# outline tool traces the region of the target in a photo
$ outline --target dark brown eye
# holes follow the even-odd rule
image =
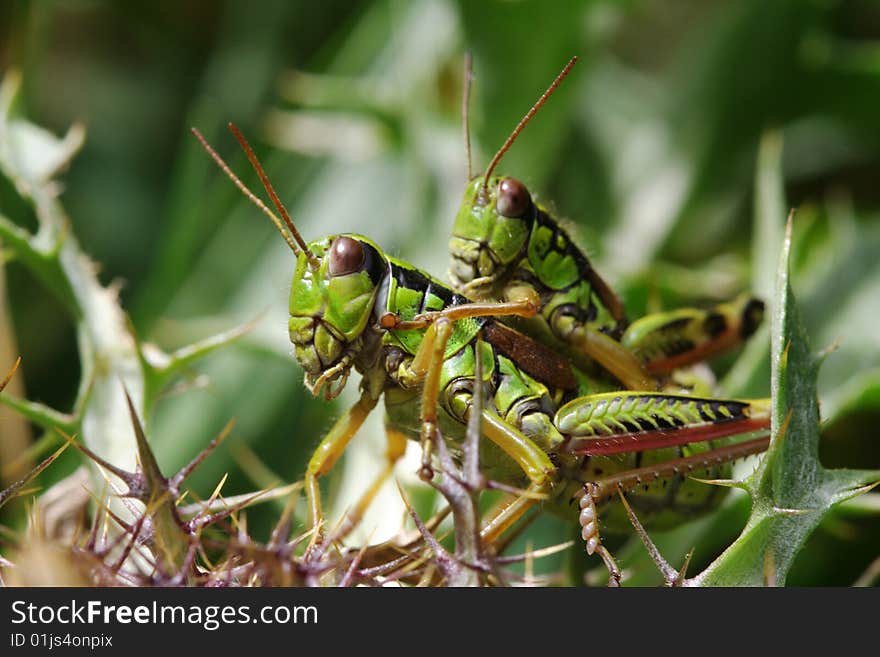
[[[524,214],[529,207],[531,202],[530,196],[528,191],[522,183],[515,179],[508,177],[503,179],[499,182],[496,204],[496,210],[500,215],[511,218],[520,217]]]
[[[331,276],[339,276],[359,271],[363,264],[365,259],[364,250],[362,244],[356,240],[349,237],[342,236],[335,239],[331,247],[329,257],[329,272]]]

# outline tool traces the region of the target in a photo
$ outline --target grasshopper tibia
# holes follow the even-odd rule
[[[697,469],[734,460],[766,451],[770,437],[760,437],[699,453],[624,471],[584,483],[581,489],[575,494],[580,510],[578,519],[582,530],[581,534],[588,555],[597,554],[601,557],[610,574],[609,586],[619,586],[621,572],[611,553],[602,545],[598,527],[598,505],[619,494],[632,524],[650,551],[649,540],[635,514],[623,497],[625,492],[663,478],[682,477]],[[684,580],[684,572],[676,573],[675,577],[670,576],[671,567],[663,568],[655,558],[668,584],[672,586],[681,585]]]

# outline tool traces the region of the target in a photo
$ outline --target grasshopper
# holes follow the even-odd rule
[[[580,498],[582,532],[589,551],[599,551],[614,575],[617,569],[599,541],[595,506],[622,488],[642,487],[645,501],[663,515],[671,505],[695,511],[709,503],[683,474],[694,468],[706,468],[708,476],[718,476],[717,464],[766,449],[765,437],[724,447],[713,440],[751,432],[765,432],[769,426],[768,401],[701,398],[660,392],[616,391],[582,396],[589,375],[577,371],[561,354],[500,322],[507,310],[503,305],[474,303],[416,267],[386,254],[368,238],[355,234],[334,235],[307,243],[300,236],[243,136],[230,125],[284,220],[284,224],[260,199],[250,192],[194,128],[195,135],[224,172],[272,220],[297,258],[291,286],[289,330],[295,357],[305,371],[305,384],[314,395],[331,399],[340,393],[353,369],[361,375],[359,400],[338,419],[317,447],[306,468],[305,485],[311,525],[319,536],[323,521],[319,479],[333,467],[366,418],[384,396],[387,440],[386,467],[350,512],[349,523],[356,522],[405,449],[406,439],[421,439],[425,455],[422,476],[430,478],[430,444],[445,439],[453,455],[465,435],[476,391],[480,393],[481,466],[486,477],[526,491],[486,519],[480,533],[484,541],[493,541],[543,499],[564,510],[570,500]]]
[[[472,299],[502,302],[519,320],[513,325],[569,357],[581,370],[594,371],[597,364],[631,390],[653,390],[659,386],[657,378],[721,352],[750,337],[763,317],[764,303],[747,295],[707,310],[687,308],[646,316],[629,325],[622,302],[546,207],[534,201],[525,184],[514,178],[493,175],[500,161],[520,133],[569,72],[577,59],[573,58],[515,128],[481,175],[470,177],[470,149],[467,122],[467,103],[470,75],[469,63],[465,68],[464,119],[469,180],[461,206],[455,220],[449,245],[452,258],[449,275],[454,290]]]

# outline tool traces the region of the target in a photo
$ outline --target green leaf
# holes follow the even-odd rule
[[[773,311],[776,261],[777,254],[783,240],[781,219],[786,213],[782,163],[782,136],[778,131],[768,131],[762,137],[759,149],[755,180],[754,222],[753,227],[755,237],[753,244],[752,288],[759,298],[766,302],[771,315]],[[769,330],[765,322],[747,344],[741,357],[726,376],[722,387],[728,394],[742,396],[761,396],[766,394],[768,344]]]
[[[772,433],[770,446],[756,471],[744,481],[752,498],[752,514],[741,535],[724,553],[693,581],[706,586],[734,586],[770,584],[783,584],[793,561],[803,543],[825,514],[836,504],[868,490],[880,481],[880,471],[848,470],[827,470],[818,461],[820,430],[816,382],[821,359],[811,351],[789,281],[789,264],[792,223],[789,219],[777,276],[776,304],[771,326],[771,345]]]

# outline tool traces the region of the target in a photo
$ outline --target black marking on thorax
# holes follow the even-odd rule
[[[422,295],[422,303],[419,312],[424,312],[428,310],[425,306],[430,295],[440,298],[444,308],[471,303],[467,298],[454,292],[453,290],[432,278],[420,270],[397,263],[391,261],[391,273],[397,282],[398,286],[412,290],[418,290]]]
[[[536,206],[532,206],[535,208],[534,221],[540,226],[546,227],[553,231],[550,244],[550,248],[559,252],[575,261],[578,271],[582,276],[586,276],[588,272],[594,271],[588,258],[583,252],[574,242],[567,232],[559,225],[558,221]],[[560,248],[558,244],[560,236],[564,243],[564,247]]]
[[[364,251],[364,262],[362,268],[368,275],[375,286],[379,285],[387,270],[386,258],[370,244],[362,240],[358,240],[362,246]],[[356,235],[351,237],[356,239]]]

